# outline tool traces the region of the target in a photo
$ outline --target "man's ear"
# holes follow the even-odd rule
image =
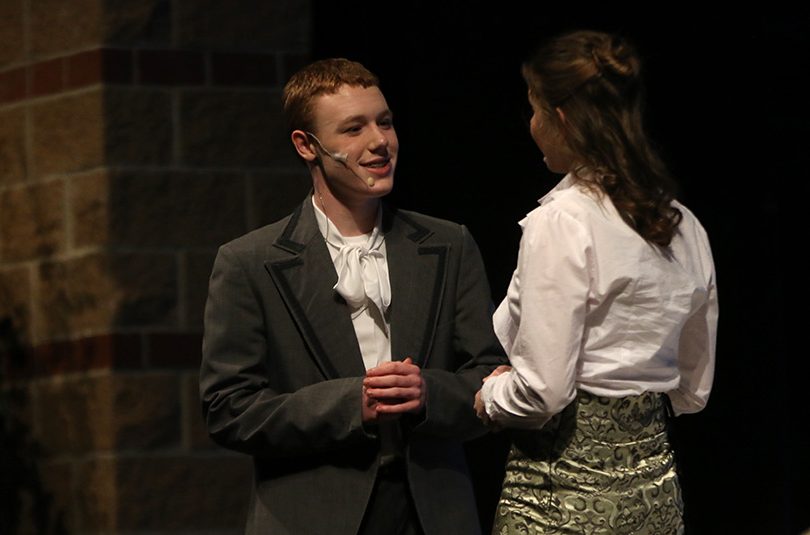
[[[297,153],[307,162],[314,162],[318,157],[314,147],[308,135],[303,130],[294,130],[291,134],[291,139]]]

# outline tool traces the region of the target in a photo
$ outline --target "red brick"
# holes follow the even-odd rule
[[[75,340],[56,342],[37,346],[33,348],[33,374],[39,376],[55,375],[95,369],[139,369],[142,364],[142,349],[141,336],[133,334],[107,334],[96,336],[86,337]]]
[[[80,53],[66,58],[67,66],[67,77],[66,84],[68,88],[76,88],[103,82],[114,84],[130,84],[133,80],[133,51],[121,49],[97,49]]]
[[[202,53],[195,51],[165,50],[141,50],[136,53],[138,72],[138,82],[143,84],[168,85],[202,85],[205,80],[205,72],[204,59]]]
[[[102,82],[102,49],[97,49],[79,53],[66,58],[66,86],[72,89]]]
[[[0,73],[0,104],[14,102],[22,100],[26,97],[26,69],[21,67]]]
[[[233,53],[212,53],[211,58],[211,70],[212,84],[220,86],[270,86],[277,84],[277,77],[276,72],[277,68],[275,55],[263,54]]]
[[[132,83],[133,79],[133,67],[134,63],[133,56],[134,53],[130,50],[116,49],[103,49],[101,54],[102,58],[102,76],[104,82],[116,84],[125,84]]]
[[[200,334],[163,333],[148,334],[148,355],[147,359],[151,368],[167,368],[180,369],[199,368],[200,363],[202,338]]]
[[[64,87],[64,58],[57,58],[55,59],[41,62],[34,64],[30,67],[31,81],[31,85],[29,95],[34,97],[53,94],[61,91]]]

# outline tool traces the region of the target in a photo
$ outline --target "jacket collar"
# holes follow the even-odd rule
[[[326,379],[364,375],[365,370],[348,309],[340,296],[332,289],[337,280],[335,269],[315,217],[311,201],[308,196],[291,215],[285,227],[273,245],[276,250],[285,253],[267,261],[265,265],[313,357]],[[409,215],[383,203],[382,229],[385,236],[389,276],[392,292],[390,314],[393,359],[401,360],[409,356],[424,366],[430,353],[444,288],[449,248],[448,244],[435,243],[430,239],[433,232]]]

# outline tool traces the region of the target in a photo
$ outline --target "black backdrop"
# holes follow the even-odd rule
[[[380,76],[383,90],[394,112],[401,150],[393,201],[400,206],[465,223],[481,246],[496,304],[503,296],[516,261],[519,237],[517,222],[558,179],[546,171],[525,127],[525,87],[518,71],[521,62],[539,40],[564,30],[586,28],[618,32],[633,40],[645,59],[649,131],[683,187],[681,198],[703,222],[713,243],[721,308],[715,388],[706,411],[678,419],[675,431],[687,510],[687,533],[796,534],[810,526],[808,479],[810,472],[806,383],[810,380],[806,342],[809,271],[804,260],[808,186],[807,65],[809,8],[786,11],[760,4],[755,12],[688,9],[682,4],[624,11],[532,3],[405,2],[396,4],[314,1],[314,58],[342,56],[360,61]],[[484,519],[488,519],[497,496],[505,443],[501,437],[491,436],[469,445]]]

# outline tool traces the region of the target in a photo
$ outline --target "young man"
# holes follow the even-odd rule
[[[289,217],[221,246],[214,265],[205,316],[201,393],[209,433],[218,443],[255,457],[255,487],[247,527],[249,534],[475,534],[480,530],[461,442],[485,432],[473,410],[473,398],[483,379],[505,359],[491,327],[489,290],[478,248],[464,226],[393,208],[380,201],[392,188],[399,147],[391,113],[374,76],[358,63],[338,58],[313,63],[293,76],[284,88],[283,103],[293,145],[311,173],[314,191]]]

